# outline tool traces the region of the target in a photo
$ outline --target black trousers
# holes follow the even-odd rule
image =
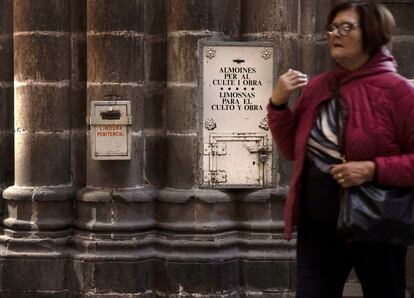
[[[405,298],[405,263],[407,248],[403,246],[355,242],[347,241],[336,234],[336,222],[330,221],[319,221],[303,220],[298,226],[297,253],[297,298],[341,298],[344,285],[352,268],[353,268],[362,286],[364,298]]]

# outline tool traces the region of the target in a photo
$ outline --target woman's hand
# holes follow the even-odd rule
[[[273,90],[272,95],[272,103],[276,105],[280,105],[286,103],[289,99],[290,95],[295,91],[300,89],[306,86],[308,82],[307,75],[295,70],[289,69],[288,71],[279,77]]]
[[[362,185],[366,182],[372,181],[374,176],[375,170],[375,163],[372,161],[355,161],[351,162],[347,162],[339,164],[332,166],[330,172],[334,178],[342,187],[346,188],[354,186]]]

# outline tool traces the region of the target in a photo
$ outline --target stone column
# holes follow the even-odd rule
[[[13,183],[13,166],[14,162],[13,153],[13,71],[13,3],[11,0],[8,0],[0,2],[0,87],[0,198],[2,198],[2,193],[5,187]]]
[[[14,36],[15,147],[15,184],[5,190],[3,195],[5,200],[4,232],[0,239],[5,259],[2,265],[3,290],[16,296],[23,292],[27,295],[34,296],[36,291],[46,291],[57,294],[68,293],[65,274],[66,259],[64,249],[71,231],[72,217],[72,193],[70,155],[70,76],[70,0],[15,0],[13,10]]]
[[[299,11],[300,15],[299,22],[299,66],[298,64],[299,70],[305,73],[310,77],[329,70],[333,65],[329,53],[327,43],[326,22],[330,11],[332,7],[331,0],[324,0],[316,2],[301,0],[299,3]]]
[[[132,127],[131,160],[92,160],[90,134],[87,138],[86,155],[86,187],[78,192],[76,207],[76,231],[74,235],[75,250],[73,268],[76,279],[73,285],[74,291],[87,298],[89,292],[109,293],[120,295],[143,293],[152,289],[153,275],[153,229],[155,225],[154,210],[156,195],[155,185],[162,185],[164,145],[163,105],[165,93],[165,22],[162,18],[165,14],[165,1],[125,0],[89,0],[87,4],[87,98],[86,109],[89,116],[91,101],[104,100],[106,94],[116,94],[122,100],[130,100],[133,120]]]
[[[86,28],[86,1],[82,0],[72,0],[71,3],[71,88],[71,160],[72,182],[76,187],[83,187],[86,182],[86,105]]]
[[[398,72],[402,75],[410,79],[414,79],[414,69],[412,65],[414,58],[414,29],[412,25],[412,20],[414,8],[414,3],[402,0],[400,1],[382,1],[394,16],[397,24],[397,28],[391,43],[389,47],[397,61],[398,65]]]

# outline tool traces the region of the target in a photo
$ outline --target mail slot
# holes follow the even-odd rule
[[[91,101],[91,115],[89,118],[91,141],[91,156],[93,160],[131,160],[131,129],[132,121],[130,101],[125,101],[112,100],[108,101]]]

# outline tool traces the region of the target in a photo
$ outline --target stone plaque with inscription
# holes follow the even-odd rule
[[[199,83],[199,137],[199,161],[200,185],[204,187],[225,188],[259,188],[272,185],[272,143],[266,117],[266,107],[272,92],[274,77],[274,51],[271,43],[263,42],[259,43],[245,42],[216,42],[206,41],[200,45],[200,65],[201,73]]]

